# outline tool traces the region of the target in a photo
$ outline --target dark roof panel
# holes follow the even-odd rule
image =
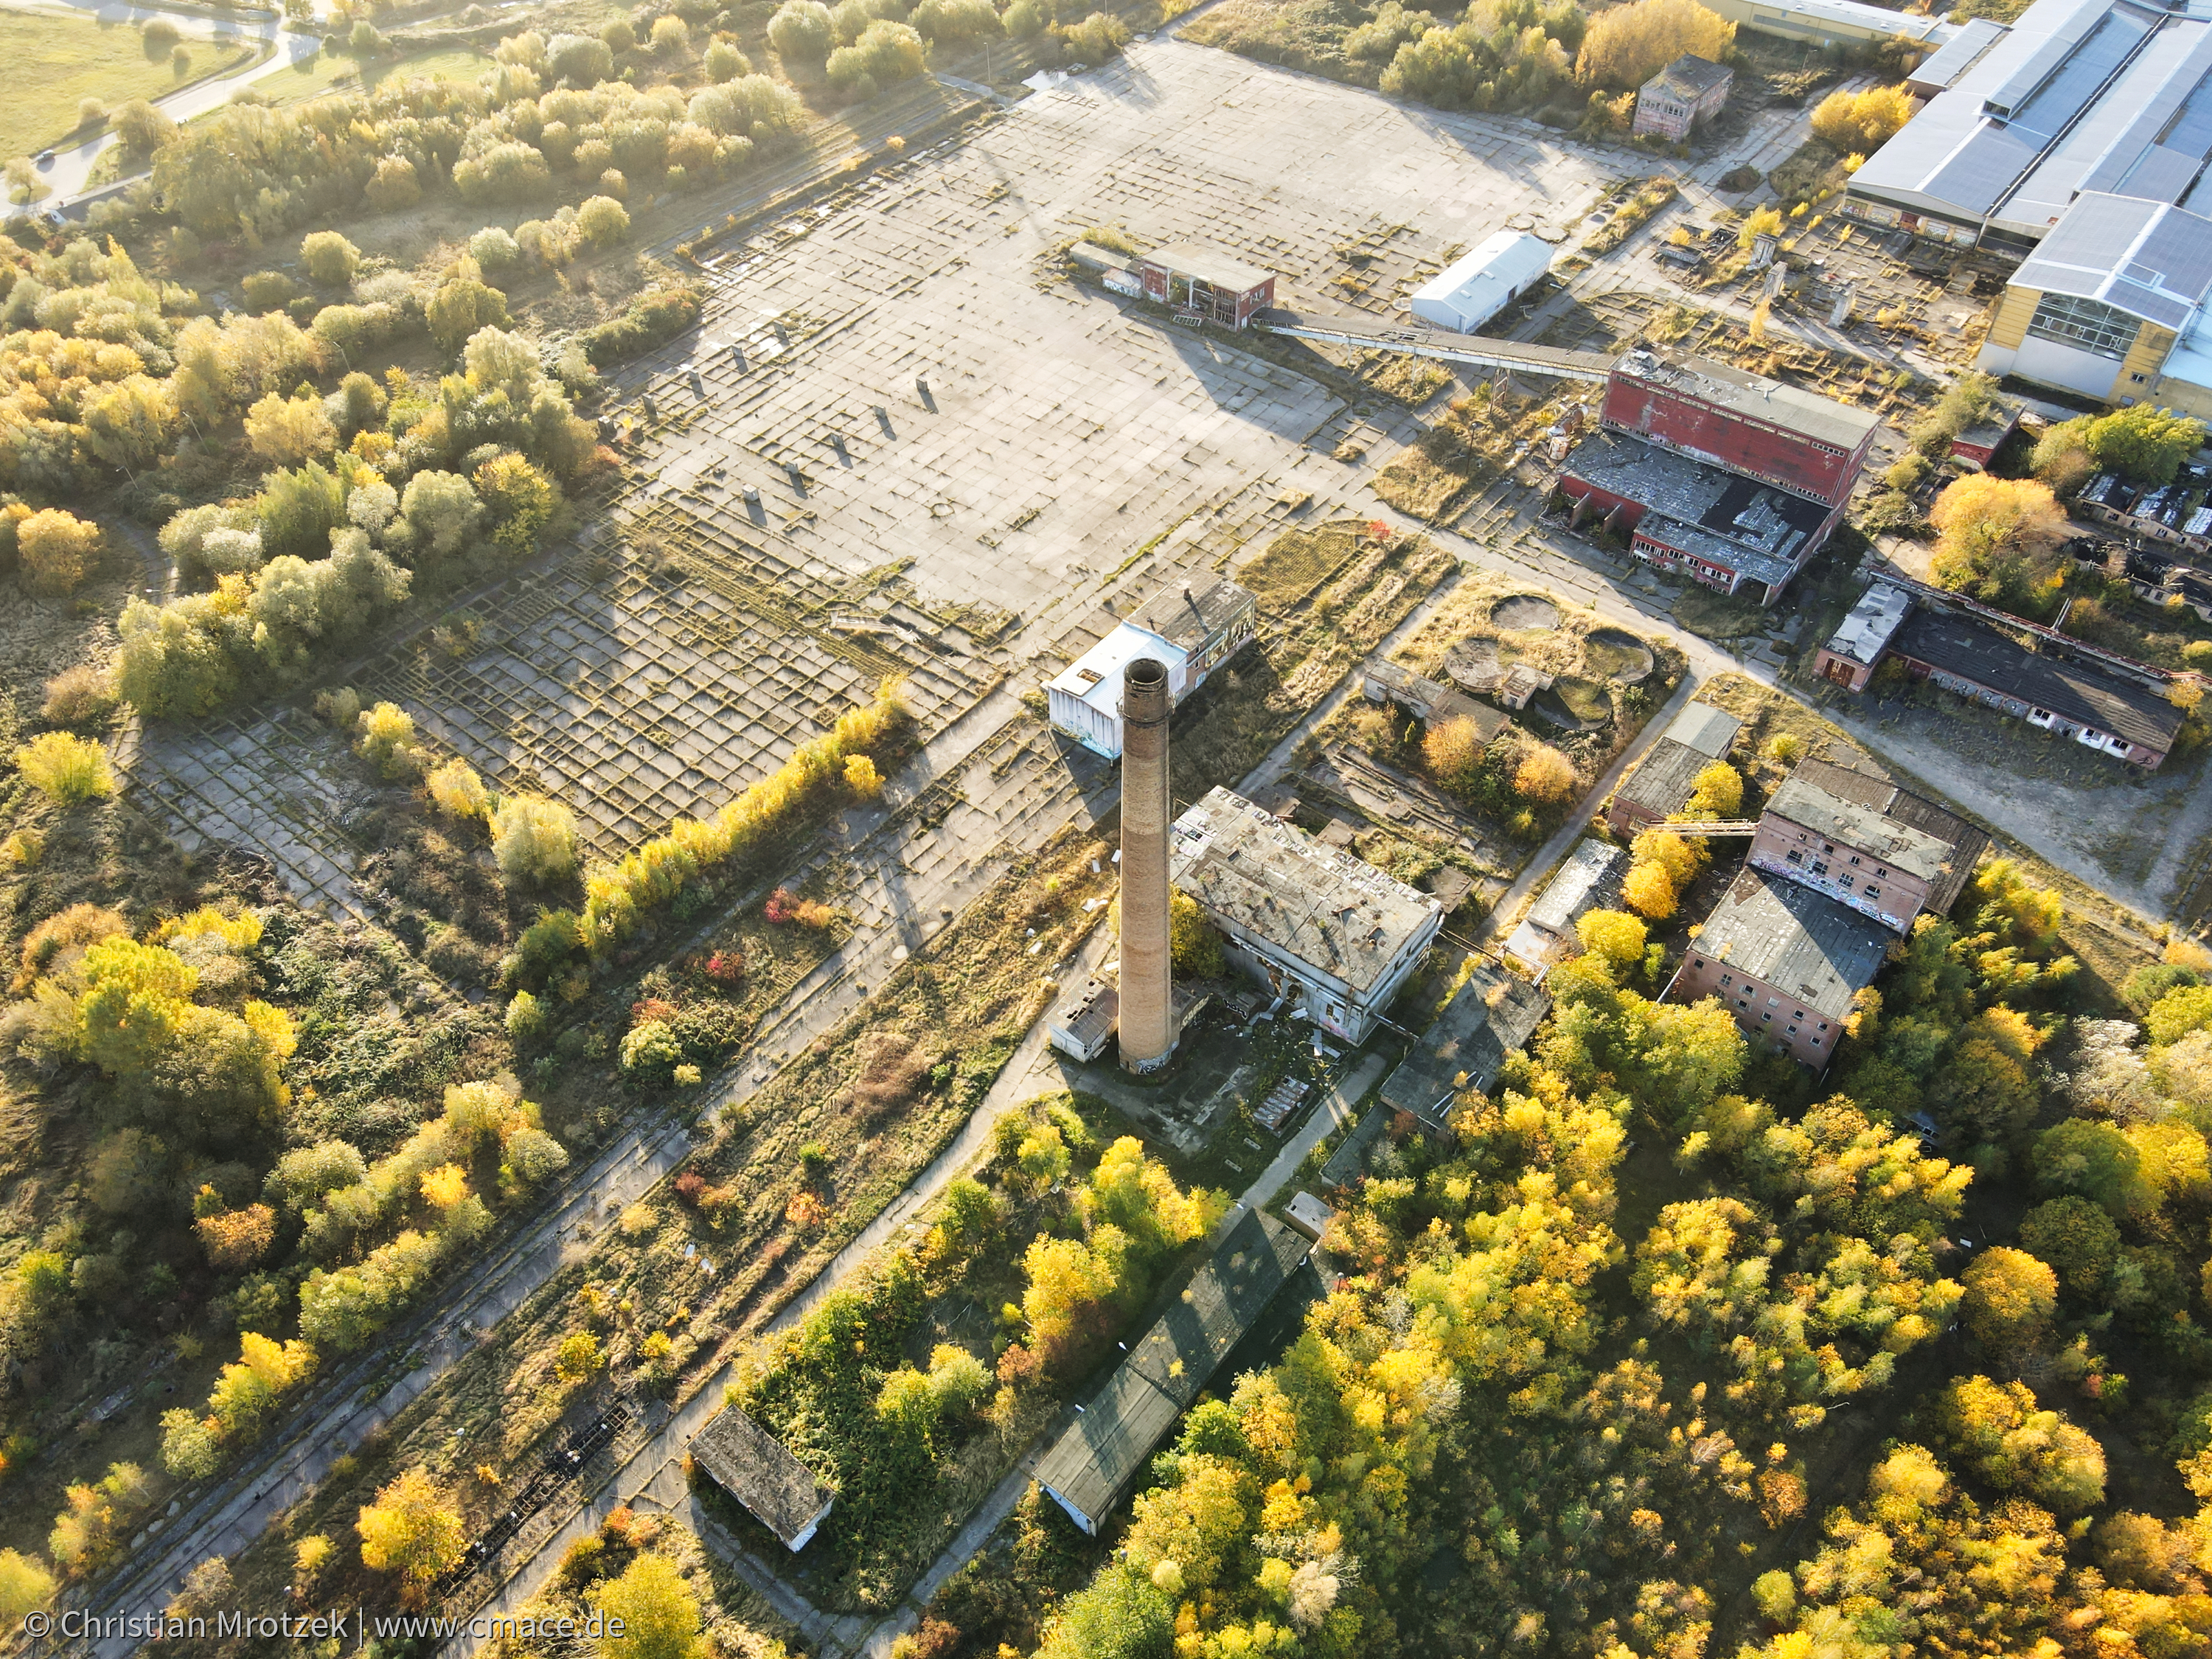
[[[1522,1048],[1550,1009],[1550,999],[1534,986],[1510,974],[1477,963],[1468,979],[1451,998],[1422,1042],[1386,1079],[1380,1095],[1382,1103],[1434,1125],[1443,1121],[1452,1097],[1462,1087],[1487,1091],[1510,1053]]]
[[[1919,610],[1899,631],[1892,647],[1898,654],[1965,679],[2082,726],[2106,732],[2163,754],[2169,750],[2185,715],[2157,691],[2064,659],[2031,653],[2009,636],[1972,620]]]
[[[1746,866],[1706,919],[1690,951],[1740,970],[1802,1001],[1805,1006],[1832,1021],[1848,1016],[1856,993],[1872,981],[1894,936],[1878,922],[1793,882]]]

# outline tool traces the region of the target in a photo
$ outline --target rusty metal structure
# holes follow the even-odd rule
[[[1119,1026],[1121,1060],[1125,1069],[1140,1073],[1158,1070],[1171,1057],[1178,1034],[1173,1004],[1168,835],[1172,814],[1170,782],[1169,725],[1171,706],[1166,665],[1156,658],[1139,656],[1124,667],[1121,715],[1123,729],[1121,864]]]

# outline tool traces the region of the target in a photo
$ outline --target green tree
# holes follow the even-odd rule
[[[1170,943],[1172,963],[1177,971],[1199,979],[1218,979],[1227,970],[1222,936],[1213,928],[1195,900],[1176,889],[1170,894]]]
[[[2065,1289],[2085,1297],[2094,1297],[2104,1285],[2118,1257],[2121,1241],[2118,1229],[2106,1212],[2087,1198],[2071,1194],[2040,1205],[2028,1212],[2020,1225],[2021,1243],[2033,1255],[2053,1267]]]
[[[2082,434],[2085,448],[2096,465],[2141,483],[2162,487],[2171,483],[2184,462],[2205,443],[2206,429],[2203,422],[2144,403],[2090,419]]]
[[[1089,1585],[1066,1598],[1048,1630],[1038,1659],[1161,1659],[1171,1651],[1175,1629],[1175,1607],[1168,1594],[1135,1565],[1125,1563],[1109,1566]]]
[[[504,295],[472,274],[458,274],[441,284],[424,307],[425,321],[440,351],[451,357],[473,336],[486,326],[505,330],[511,325]]]

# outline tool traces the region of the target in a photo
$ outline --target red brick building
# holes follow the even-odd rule
[[[1832,532],[1863,469],[1880,416],[1715,361],[1639,350],[1624,355],[1608,379],[1600,413],[1601,428],[1567,455],[1556,481],[1579,525],[1595,511],[1612,529],[1629,531],[1638,557],[1733,594],[1751,580],[1770,605]]]
[[[1670,357],[1643,349],[1625,354],[1608,380],[1601,419],[1606,427],[1696,460],[1710,463],[1833,508],[1848,501],[1881,419],[1879,416],[1723,363],[1685,355]]]
[[[1194,244],[1170,244],[1149,252],[1133,263],[1147,298],[1206,321],[1239,329],[1245,327],[1254,314],[1273,305],[1275,277],[1271,272],[1241,262],[1220,250]]]

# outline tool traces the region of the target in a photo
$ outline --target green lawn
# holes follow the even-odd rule
[[[487,55],[465,47],[427,52],[394,59],[371,61],[364,73],[362,65],[349,56],[326,52],[268,76],[254,84],[275,105],[301,102],[341,88],[365,83],[372,88],[386,79],[447,79],[471,81],[495,60]]]
[[[10,10],[0,11],[0,60],[9,64],[12,71],[0,84],[0,159],[33,154],[75,130],[80,100],[94,96],[111,107],[136,97],[152,97],[216,68],[246,61],[256,48],[249,45],[219,48],[205,40],[184,41],[191,60],[181,76],[174,71],[166,52],[150,62],[138,28],[125,24],[106,25],[79,15]]]

